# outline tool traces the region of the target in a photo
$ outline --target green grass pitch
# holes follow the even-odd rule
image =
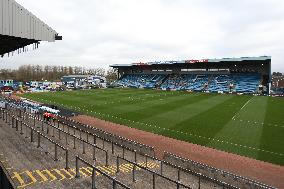
[[[245,96],[181,92],[175,91],[164,91],[132,89],[108,89],[104,90],[90,90],[78,91],[38,93],[25,94],[24,97],[34,100],[47,103],[60,105],[86,114],[135,128],[166,136],[185,141],[233,153],[276,164],[284,165],[284,99],[280,98],[259,96]]]

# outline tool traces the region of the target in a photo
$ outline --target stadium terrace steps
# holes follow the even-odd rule
[[[120,85],[124,87],[143,88],[160,88],[164,90],[184,90],[199,91],[220,92],[218,91],[227,92],[231,92],[244,93],[248,94],[257,92],[258,86],[261,82],[261,78],[260,74],[254,73],[233,73],[229,74],[180,74],[182,75],[174,74],[165,75],[161,74],[128,74],[121,77],[117,82]],[[233,85],[234,86],[230,89],[229,85]]]
[[[151,74],[130,74],[122,77],[118,82],[118,84],[126,87],[141,88],[155,88],[158,83],[163,80],[166,76],[167,75]]]

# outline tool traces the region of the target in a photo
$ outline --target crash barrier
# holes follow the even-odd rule
[[[77,148],[76,141],[80,141],[82,144],[82,154],[85,154],[86,152],[86,145],[92,146],[93,150],[92,154],[93,160],[96,160],[96,149],[102,151],[105,155],[105,165],[108,166],[109,164],[109,162],[108,151],[104,149],[97,146],[96,143],[96,138],[94,135],[93,142],[94,143],[89,142],[89,140],[87,141],[80,137],[76,136],[76,134],[75,129],[73,134],[70,133],[70,130],[66,131],[65,132],[62,128],[61,130],[60,128],[50,124],[48,124],[47,127],[46,131],[48,134],[48,129],[49,127],[53,128],[53,131],[52,136],[54,136],[54,130],[57,130],[58,134],[59,141],[60,139],[61,141],[61,137],[63,133],[65,136],[65,141],[67,146],[68,144],[68,143],[67,139],[69,135],[72,139],[73,137],[73,149],[75,149]]]
[[[189,170],[179,165],[170,163],[170,162],[163,160],[147,155],[145,155],[146,166],[149,159],[151,159],[159,162],[160,166],[160,171],[158,172],[162,175],[167,175],[167,171],[163,168],[166,166],[170,167],[170,168],[175,170],[176,173],[176,177],[175,178],[179,181],[183,180],[182,179],[181,173],[184,173],[195,176],[197,179],[198,177],[198,182],[199,188],[203,180],[204,181],[208,181],[223,188],[232,189],[236,189],[239,187],[234,186],[223,181],[212,178],[200,173],[201,172],[197,172],[190,170]]]
[[[74,138],[74,149],[76,148],[75,145],[75,139],[81,141],[83,144],[83,155],[85,152],[85,144],[91,145],[92,146],[98,149],[103,150],[107,154],[107,150],[104,150],[105,146],[105,142],[110,143],[111,145],[111,153],[114,154],[115,152],[115,147],[118,147],[122,149],[122,155],[124,158],[126,151],[126,150],[131,152],[134,153],[134,158],[136,159],[138,153],[139,154],[139,152],[131,148],[129,148],[120,144],[104,138],[95,134],[90,133],[87,131],[79,129],[78,128],[74,126],[66,125],[66,127],[64,127],[65,123],[62,125],[63,129],[60,128],[59,122],[56,123],[58,124],[53,123],[53,124],[40,119],[36,118],[36,116],[26,113],[23,114],[25,114],[29,117],[34,120],[36,119],[42,123],[42,131],[44,131],[43,124],[44,123],[47,125],[46,132],[49,133],[49,129],[52,128],[52,136],[54,136],[54,130],[57,130],[60,141],[61,139],[63,134],[65,134],[66,143],[67,145],[67,135]],[[98,139],[102,140],[103,144],[102,148],[99,148],[96,144],[96,140]],[[86,139],[85,140],[81,137],[84,133],[86,135]],[[108,159],[106,154],[106,166],[108,163]],[[91,142],[93,138],[93,144],[89,142],[90,140]],[[79,137],[75,136],[77,135],[79,131]],[[73,128],[73,134],[71,131]],[[146,154],[142,154],[142,156]]]
[[[119,172],[119,168],[121,160],[122,161],[124,161],[132,165],[133,165],[132,174],[132,181],[135,182],[136,180],[135,176],[135,172],[137,168],[145,170],[147,173],[152,174],[152,188],[155,189],[156,187],[156,178],[159,177],[166,180],[175,185],[176,185],[176,188],[179,189],[181,187],[189,189],[191,189],[191,187],[189,186],[187,186],[180,182],[181,181],[174,180],[161,174],[151,170],[144,166],[140,165],[136,162],[133,162],[122,157],[118,156],[117,157],[117,173]],[[147,163],[146,164],[147,166]]]
[[[92,177],[91,175],[92,181],[92,189],[96,189],[97,187],[98,181],[96,179],[96,175],[97,173],[102,175],[110,180],[111,180],[112,184],[112,188],[115,189],[119,186],[126,189],[130,189],[131,188],[127,186],[119,181],[114,177],[113,177],[97,168],[93,165],[88,162],[82,158],[78,156],[76,156],[76,178],[80,178],[79,164],[79,160],[80,161],[88,166],[92,168]]]
[[[65,153],[65,169],[69,169],[69,156],[68,149],[62,146],[48,137],[46,136],[42,133],[38,131],[34,128],[25,123],[17,117],[2,109],[0,109],[0,113],[4,113],[6,121],[11,124],[12,128],[16,128],[16,131],[19,131],[20,129],[20,133],[21,135],[25,134],[25,138],[30,138],[31,143],[36,142],[37,142],[37,148],[43,147],[41,145],[42,141],[43,143],[42,139],[46,139],[48,141],[53,145],[54,145],[54,161],[58,161],[58,148],[62,149]],[[46,149],[49,154],[51,154],[51,150],[50,152],[49,149]],[[37,139],[34,138],[36,137]]]
[[[59,126],[58,126],[50,124],[49,123],[39,119],[35,116],[30,114],[26,112],[23,113],[23,118],[27,120],[29,118],[32,120],[34,129],[36,126],[35,121],[36,119],[41,122],[41,130],[42,132],[46,132],[46,134],[51,133],[53,138],[57,133],[59,140],[61,140],[65,136],[66,145],[68,145],[67,137],[69,136],[69,137],[73,138],[73,149],[76,149],[76,141],[80,141],[82,144],[82,154],[85,154],[86,145],[90,145],[93,149],[93,160],[96,160],[96,149],[103,151],[105,155],[105,165],[108,166],[109,162],[109,156],[108,151],[104,149],[97,146],[96,143],[97,136],[93,135],[92,135],[94,143],[90,143],[91,137],[87,137],[87,140],[84,140],[82,137],[83,130],[78,130],[80,137],[76,136],[77,132],[76,134],[76,129],[72,130],[74,131],[72,135],[70,131],[70,129],[67,125],[67,129],[64,130],[64,126],[62,130]],[[112,154],[114,151],[114,143],[112,146]],[[45,130],[44,128],[44,122],[47,126]],[[123,148],[123,155],[125,150]]]
[[[112,145],[109,147],[111,148],[110,153],[114,155],[115,153],[116,155],[117,148],[121,149],[122,151],[122,157],[125,157],[126,151],[132,152],[133,154],[133,159],[136,161],[139,153],[137,151],[114,142],[101,138],[101,137],[94,134],[89,133],[75,127],[68,126],[64,127],[61,129],[59,125],[55,124],[52,124],[39,119],[32,115],[27,113],[23,113],[25,114],[32,120],[36,119],[42,123],[41,126],[41,131],[52,134],[52,137],[57,136],[58,136],[59,140],[63,140],[65,135],[65,142],[67,146],[68,144],[67,138],[68,136],[72,138],[73,138],[73,149],[77,149],[76,141],[80,141],[83,144],[82,149],[82,154],[85,154],[86,145],[89,145],[94,148],[93,155],[93,160],[96,160],[95,153],[95,149],[99,149],[105,153],[105,163],[107,167],[108,165],[109,160],[108,155],[109,150],[105,150],[105,142],[107,142]],[[103,147],[102,148],[98,146],[97,145],[97,139],[101,139],[103,143]],[[86,136],[84,140],[82,136],[85,132]],[[46,128],[44,128],[44,125],[46,125]],[[145,155],[140,155],[143,156]]]
[[[88,125],[86,125],[63,116],[57,116],[57,121],[66,125],[70,126],[74,126],[79,129],[86,131],[90,133],[95,134],[102,139],[106,139],[106,140],[114,142],[121,145],[137,151],[138,153],[142,154],[146,154],[150,155],[155,156],[155,152],[153,147],[143,144],[137,142],[111,133],[105,131]],[[16,105],[20,103],[19,102],[13,99],[6,97],[4,97],[8,102],[13,103]],[[27,113],[31,113],[29,109],[30,108],[24,108],[17,111],[23,111]],[[34,112],[38,117],[39,118],[43,119],[43,115],[36,112]]]
[[[82,144],[82,154],[85,154],[86,149],[86,145],[88,145],[92,147],[93,148],[92,157],[93,155],[93,160],[96,160],[96,149],[99,150],[101,150],[105,155],[105,165],[108,166],[109,162],[108,151],[104,149],[97,146],[96,143],[96,137],[93,138],[94,143],[92,143],[88,140],[89,141],[84,140],[81,136],[81,130],[80,133],[80,137],[76,136],[76,129],[72,135],[69,128],[67,131],[66,131],[55,125],[49,124],[49,123],[42,120],[38,120],[42,122],[41,126],[41,130],[42,132],[46,132],[46,134],[49,134],[50,133],[54,138],[57,133],[59,140],[62,140],[64,137],[65,135],[65,142],[67,146],[68,144],[68,136],[72,138],[73,140],[73,149],[75,149],[77,148],[76,141],[80,141]],[[36,116],[34,116],[30,114],[25,113],[23,113],[29,115],[27,116],[31,118],[34,120],[36,120]],[[44,128],[44,122],[47,126],[45,130]],[[34,127],[35,129],[35,124]]]
[[[65,135],[63,133],[67,134],[65,136],[69,135],[70,136],[79,140],[82,141],[82,138],[78,137],[74,134],[74,135],[70,133],[67,130],[67,132],[54,125],[46,123],[48,125],[46,125],[47,127],[42,130],[46,131],[46,133],[48,128],[53,130],[57,130],[58,132],[58,137]],[[115,148],[115,146],[122,148],[122,153],[123,159],[125,156],[125,150],[128,150],[134,153],[134,158],[136,163],[137,161],[137,152],[135,150],[129,149],[113,142],[109,141],[112,145],[111,146],[111,153],[114,154]],[[31,119],[31,120],[36,117],[29,114],[28,113],[26,117],[32,118]],[[94,134],[93,136],[94,141],[96,141],[96,137]],[[81,136],[81,131],[79,129],[80,133],[79,135]],[[84,144],[83,146],[83,154],[84,152]],[[88,141],[83,141],[86,143],[88,143]],[[108,164],[106,158],[106,165]],[[74,142],[74,146],[75,148],[75,144]],[[76,131],[75,129],[74,132]],[[90,136],[89,138],[91,138]],[[69,130],[70,132],[70,129]],[[63,134],[60,134],[61,133]],[[107,153],[106,154],[107,156]]]
[[[74,126],[79,129],[95,134],[103,139],[117,143],[122,145],[123,146],[130,148],[137,151],[138,153],[143,154],[151,154],[149,155],[155,156],[154,148],[150,146],[143,144],[137,142],[111,133],[105,131],[88,125],[80,123],[66,117],[60,116],[58,116],[58,121],[65,124],[70,126]]]
[[[76,144],[75,140],[83,143],[82,153],[84,154],[85,152],[85,144],[93,146],[94,150],[93,151],[93,158],[95,161],[95,149],[97,149],[101,150],[105,152],[106,165],[108,165],[108,155],[106,150],[104,150],[105,146],[105,142],[107,142],[111,144],[111,152],[113,155],[115,151],[115,147],[118,147],[122,149],[122,156],[125,157],[126,150],[131,152],[134,153],[134,159],[137,159],[137,151],[114,142],[110,140],[107,140],[95,134],[92,134],[86,131],[79,129],[74,126],[67,126],[67,129],[64,130],[64,126],[63,124],[63,129],[60,129],[59,125],[54,124],[54,125],[51,124],[42,120],[41,120],[34,115],[25,112],[22,113],[24,119],[27,120],[28,117],[32,120],[34,128],[35,128],[35,121],[36,119],[41,122],[41,130],[42,132],[46,131],[47,135],[50,131],[51,132],[53,137],[54,137],[56,131],[60,140],[65,136],[62,135],[65,135],[66,143],[67,146],[67,135],[73,138],[73,146],[74,150],[76,148]],[[102,140],[103,142],[103,146],[104,147],[100,148],[96,145],[96,142],[97,138]],[[87,140],[83,140],[82,135],[82,133],[85,133],[87,137]],[[93,139],[93,144],[89,142],[89,138],[91,140],[92,137]],[[80,137],[76,136],[76,131],[79,132]],[[70,129],[71,128],[75,130],[73,130],[73,134],[71,134]],[[47,126],[44,130],[44,123],[49,126]]]
[[[164,160],[178,166],[183,168],[189,171],[189,170],[193,172],[199,173],[209,178],[213,178],[218,181],[223,182],[229,183],[229,184],[239,188],[258,189],[277,189],[275,188],[267,185],[247,178],[230,173],[226,171],[222,170],[197,162],[176,155],[168,152],[164,152]]]
[[[102,150],[103,150],[107,153],[109,151],[104,150],[105,148],[105,142],[111,144],[111,152],[114,156],[116,150],[114,149],[118,148],[122,149],[122,157],[125,157],[126,151],[126,150],[133,153],[135,161],[137,160],[137,155],[139,154],[142,156],[147,155],[145,154],[141,154],[136,151],[136,150],[126,147],[120,144],[114,142],[110,140],[105,139],[95,134],[92,134],[88,132],[77,128],[73,126],[67,126],[67,131],[68,132],[64,131],[64,126],[62,130],[58,125],[56,127],[56,124],[54,125],[51,124],[46,122],[45,124],[58,130],[61,132],[65,133],[72,137],[76,138],[76,139],[81,141],[87,144],[91,145],[93,144],[90,144],[89,140],[93,139],[95,145],[97,140],[98,139],[102,140],[103,144],[102,148],[98,148]],[[82,137],[82,133],[85,133],[87,138],[85,141]],[[76,136],[76,129],[79,133],[80,138]],[[83,147],[83,153],[84,155],[85,148],[84,144]],[[71,134],[71,129],[75,129],[73,131],[73,134]],[[106,165],[108,165],[107,160],[108,160],[106,157]],[[75,141],[74,143],[74,149],[75,147]],[[42,121],[41,119],[40,121]],[[59,136],[60,138],[60,135]]]

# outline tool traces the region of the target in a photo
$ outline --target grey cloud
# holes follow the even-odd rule
[[[271,55],[273,59],[273,70],[278,70],[284,72],[284,67],[282,63],[283,57],[282,53],[284,41],[282,36],[284,32],[284,2],[280,0],[240,0],[236,1],[220,0],[146,0],[142,1],[136,0],[82,0],[78,1],[70,0],[42,0],[38,1],[28,0],[19,0],[17,1],[63,35],[63,41],[52,43],[41,43],[40,49],[10,58],[0,59],[1,66],[14,68],[24,64],[80,65],[91,67],[107,67],[111,64],[118,63],[128,63],[142,61],[167,60],[193,58],[214,58],[248,56]]]

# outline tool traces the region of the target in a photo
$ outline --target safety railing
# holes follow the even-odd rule
[[[155,157],[150,156],[146,154],[147,155],[144,155],[146,159],[146,167],[147,165],[148,159],[151,159],[159,162],[160,164],[160,174],[163,175],[164,175],[164,165],[170,166],[172,168],[177,170],[177,174],[176,176],[178,181],[182,180],[181,179],[181,172],[182,172],[193,175],[197,177],[198,177],[198,182],[200,186],[201,180],[202,179],[203,179],[219,185],[220,186],[224,187],[222,188],[238,189],[238,187],[236,187],[225,182],[223,182],[219,180],[212,178],[202,174],[203,173],[194,172],[196,171],[189,170],[180,166],[176,165],[173,164],[164,160],[159,159]]]
[[[145,154],[151,154],[154,156],[155,156],[154,152],[154,148],[150,146],[143,144],[140,143],[123,137],[107,132],[98,128],[93,127],[85,124],[80,123],[68,118],[62,116],[58,116],[58,121],[59,121],[69,126],[74,126],[77,128],[81,127],[80,128],[85,131],[92,131],[92,133],[97,133],[97,135],[103,135],[113,139],[119,140],[123,143],[128,143],[137,147],[140,149],[144,149],[148,152]],[[135,150],[138,152],[142,154],[143,154],[143,151],[141,150]],[[100,138],[106,139],[106,137],[102,137]],[[124,146],[126,146],[125,144]]]
[[[276,188],[259,182],[252,180],[248,178],[233,174],[229,172],[212,167],[205,164],[201,163],[191,160],[184,158],[168,152],[164,152],[164,154],[167,154],[171,156],[181,160],[182,161],[186,162],[190,162],[190,163],[201,167],[207,169],[208,172],[217,172],[221,175],[227,175],[231,176],[235,180],[239,179],[244,181],[244,183],[248,183],[253,185],[257,188],[266,189],[276,189]],[[191,170],[185,169],[184,168],[182,169],[186,171],[190,171],[193,172]],[[215,179],[216,180],[220,182],[222,182],[222,181]],[[210,178],[212,177],[205,176],[205,177]],[[180,166],[174,165],[178,167]]]
[[[106,173],[101,170],[88,162],[82,158],[78,156],[76,156],[76,178],[79,178],[80,176],[79,165],[79,161],[80,161],[88,166],[92,168],[92,189],[96,189],[97,187],[96,174],[98,173],[106,177],[112,181],[112,188],[115,189],[117,188],[117,185],[121,186],[121,187],[126,189],[130,189],[131,188],[127,186],[119,181],[114,177],[113,177]]]
[[[117,156],[117,174],[119,171],[120,161],[124,161],[132,165],[133,165],[132,174],[132,181],[134,182],[136,181],[135,176],[135,171],[137,168],[142,169],[146,171],[150,174],[152,174],[152,188],[155,189],[156,187],[156,177],[159,177],[166,180],[175,185],[176,185],[176,188],[179,189],[181,187],[189,189],[193,189],[191,187],[184,184],[179,181],[174,180],[161,174],[151,170],[143,166],[138,164],[137,162],[133,162],[124,158]]]
[[[6,121],[9,120],[9,122],[12,126],[12,128],[16,128],[16,131],[18,131],[20,126],[20,134],[25,134],[25,138],[30,138],[30,142],[37,142],[37,148],[40,148],[41,146],[41,142],[42,138],[44,138],[48,141],[54,145],[54,160],[57,161],[58,161],[58,148],[62,149],[65,153],[65,168],[68,169],[69,169],[69,154],[68,149],[62,146],[48,137],[31,126],[25,123],[17,117],[13,115],[9,114],[9,112],[2,109],[0,109],[1,112],[5,112],[4,113],[6,116]],[[35,140],[35,138],[37,135],[37,140]],[[30,136],[29,134],[30,132]]]
[[[107,150],[103,149],[96,145],[96,139],[94,136],[94,143],[89,142],[89,140],[84,140],[81,136],[81,132],[83,131],[80,131],[80,137],[76,136],[76,133],[72,134],[71,135],[69,128],[66,132],[65,130],[58,127],[56,127],[56,125],[49,124],[49,123],[39,119],[42,123],[41,128],[42,131],[46,131],[47,134],[49,133],[52,128],[52,137],[55,137],[56,133],[55,131],[57,131],[57,133],[59,140],[62,140],[63,135],[65,135],[65,142],[67,146],[68,144],[68,140],[67,142],[68,136],[72,138],[73,138],[73,149],[75,149],[77,148],[76,141],[78,141],[82,142],[82,154],[85,154],[86,152],[86,145],[88,145],[92,147],[93,149],[93,160],[96,160],[96,149],[102,151],[105,155],[105,165],[108,166],[109,164],[109,156]],[[33,119],[36,118],[36,117],[30,114],[26,113],[29,116]],[[47,124],[46,130],[44,128],[44,124]],[[34,126],[35,128],[35,125]]]

